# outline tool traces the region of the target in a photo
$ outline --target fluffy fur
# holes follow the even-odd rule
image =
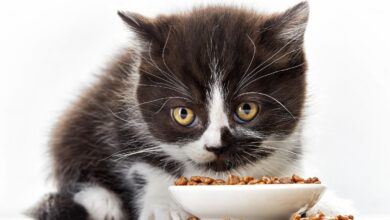
[[[84,93],[59,121],[54,131],[50,148],[59,192],[46,197],[32,215],[38,219],[119,219],[185,219],[188,215],[169,199],[167,188],[178,176],[205,175],[215,177],[225,177],[230,174],[258,176],[263,175],[281,176],[300,172],[300,162],[302,158],[302,148],[300,140],[302,115],[306,90],[306,63],[303,47],[304,32],[308,18],[308,3],[301,3],[283,13],[275,14],[261,14],[248,10],[226,7],[214,7],[198,8],[186,13],[162,16],[152,19],[136,14],[120,12],[120,16],[136,34],[138,47],[131,47],[123,51],[100,76],[96,83]],[[181,126],[171,118],[173,108],[183,106],[192,109],[196,116],[191,126]],[[259,106],[259,113],[250,121],[240,121],[235,114],[238,104],[252,102]]]

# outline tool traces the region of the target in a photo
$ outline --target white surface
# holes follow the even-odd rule
[[[282,184],[278,185],[254,185],[214,186],[170,186],[169,190],[172,196],[178,203],[182,205],[183,209],[201,219],[232,219],[241,218],[249,220],[252,219],[266,219],[278,217],[289,217],[293,212],[304,211],[314,206],[317,203],[325,189],[325,185],[315,184]]]
[[[65,1],[57,0],[1,0],[0,6],[0,214],[13,216],[35,202],[43,193],[50,190],[50,185],[44,185],[49,170],[47,165],[46,144],[51,126],[59,114],[90,80],[126,40],[127,30],[115,14],[117,9],[126,9],[149,15],[190,7],[196,1],[158,0],[145,0],[141,1],[123,0],[106,1],[102,0]],[[352,199],[360,211],[367,214],[390,214],[389,160],[390,148],[388,137],[390,110],[390,58],[389,1],[382,0],[364,1],[329,1],[311,1],[311,14],[306,37],[306,45],[310,67],[309,75],[310,99],[309,104],[311,108],[307,115],[307,145],[314,155],[312,162],[318,169],[317,175],[328,185],[344,197]],[[256,8],[281,9],[293,5],[294,0],[237,0],[233,2]]]

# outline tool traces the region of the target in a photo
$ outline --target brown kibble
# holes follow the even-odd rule
[[[269,177],[265,176],[264,175],[261,179],[261,181],[265,183],[266,184],[270,184],[271,183],[271,179]]]
[[[292,215],[291,220],[300,220],[301,219],[301,215],[298,213],[296,213]]]
[[[347,215],[343,216],[342,215],[334,216],[327,216],[323,213],[321,211],[316,214],[313,214],[307,217],[302,218],[300,214],[296,213],[291,216],[290,220],[352,220],[355,218],[351,215]]]
[[[188,220],[198,220],[200,219],[194,216],[192,216],[187,219]]]
[[[247,176],[241,177],[233,175],[229,175],[227,181],[220,179],[214,179],[209,177],[203,176],[193,176],[188,179],[185,177],[180,177],[175,181],[175,185],[179,186],[190,185],[243,185],[266,184],[321,184],[321,181],[316,177],[310,177],[306,179],[294,174],[292,177],[273,177],[263,176],[259,179],[253,178],[255,177]]]
[[[283,177],[279,179],[280,183],[283,184],[288,184],[292,183],[292,182],[290,177]]]
[[[198,183],[193,181],[190,181],[186,184],[189,185],[198,185]]]
[[[344,216],[340,215],[336,217],[338,217],[338,220],[350,220],[349,216]]]
[[[175,185],[182,186],[183,185],[187,185],[188,181],[189,180],[185,177],[181,177],[179,178],[175,181]]]
[[[250,181],[247,183],[250,185],[258,184],[260,181],[259,179],[254,179]]]
[[[296,183],[299,182],[304,182],[304,179],[299,176],[294,174],[292,177],[292,181]]]
[[[209,184],[211,184],[214,180],[214,179],[207,177],[202,177],[200,178],[202,183]]]
[[[309,178],[303,181],[306,183],[313,183],[313,178],[309,177]]]
[[[213,185],[224,185],[227,183],[223,180],[221,179],[217,179],[215,180],[210,184]]]
[[[209,184],[201,182],[199,183],[196,184],[198,185],[209,185]]]
[[[240,178],[237,176],[233,175],[229,175],[228,178],[228,182],[227,180],[228,185],[235,185],[239,183],[240,182]]]
[[[192,176],[190,179],[190,181],[197,182],[199,182],[197,183],[201,182],[201,178],[203,177],[199,176]]]
[[[246,183],[248,183],[253,180],[254,180],[254,178],[249,176],[244,176],[246,177],[241,178],[241,182],[242,181]]]

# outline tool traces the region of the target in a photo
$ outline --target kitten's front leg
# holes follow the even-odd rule
[[[172,176],[158,168],[144,163],[139,163],[132,166],[130,170],[130,180],[136,188],[137,194],[136,196],[137,200],[136,204],[139,215],[139,220],[186,220],[190,215],[179,207],[169,196],[168,188],[174,181],[175,177]]]

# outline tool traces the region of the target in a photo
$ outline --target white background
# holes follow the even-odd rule
[[[46,192],[52,189],[46,180],[49,170],[46,153],[46,145],[51,127],[62,111],[92,79],[115,53],[116,49],[126,44],[129,34],[116,14],[116,10],[131,10],[148,16],[184,9],[202,1],[121,0],[109,1],[95,0],[71,1],[37,0],[33,1],[1,0],[0,5],[0,216],[11,216],[27,208]],[[354,201],[359,211],[364,214],[390,214],[390,146],[388,137],[390,120],[390,24],[389,1],[328,1],[311,1],[311,15],[306,37],[306,45],[309,63],[309,110],[307,114],[306,145],[311,154],[311,166],[319,168],[313,175],[319,175],[329,187],[334,189],[341,195]],[[296,0],[234,1],[234,3],[269,11],[281,10],[293,5]]]

